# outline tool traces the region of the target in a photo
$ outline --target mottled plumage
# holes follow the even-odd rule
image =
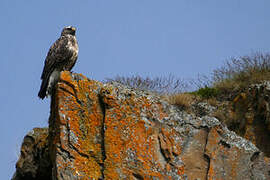
[[[76,29],[71,26],[70,26],[63,28],[60,38],[51,46],[46,58],[45,63],[41,77],[42,81],[42,82],[38,96],[42,99],[44,99],[46,95],[51,95],[52,91],[54,87],[58,81],[59,80],[61,71],[68,70],[68,71],[72,69],[72,68],[75,64],[78,56],[78,46],[75,34]]]

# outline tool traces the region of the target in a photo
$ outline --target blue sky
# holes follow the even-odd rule
[[[40,100],[37,95],[41,81],[40,76],[48,49],[59,36],[62,28],[67,25],[73,25],[77,27],[77,37],[80,49],[78,61],[73,71],[87,76],[92,79],[101,80],[119,75],[126,76],[136,74],[144,76],[156,76],[172,74],[180,78],[195,78],[198,73],[205,74],[210,74],[213,69],[220,66],[229,57],[251,54],[256,51],[269,52],[270,48],[270,0],[228,0],[224,1],[210,0],[117,0],[110,1],[100,0],[84,0],[74,1],[68,0],[48,1],[26,0],[0,0],[1,41],[0,46],[1,57],[0,64],[1,81],[0,92],[1,96],[0,111],[2,122],[0,129],[1,144],[0,153],[0,173],[3,179],[10,179],[15,169],[15,164],[21,143],[25,134],[33,128],[47,126],[50,99]]]

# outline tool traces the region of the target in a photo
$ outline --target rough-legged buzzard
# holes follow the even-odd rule
[[[60,38],[51,46],[46,58],[45,63],[41,77],[42,81],[42,82],[38,96],[42,99],[44,99],[46,95],[47,96],[52,94],[52,91],[56,84],[59,80],[61,71],[68,70],[68,71],[72,69],[72,68],[75,64],[78,56],[78,46],[77,41],[75,36],[76,28],[71,26],[66,26],[62,31]]]

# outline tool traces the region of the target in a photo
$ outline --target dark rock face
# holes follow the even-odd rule
[[[266,82],[260,84],[256,84],[251,86],[243,92],[234,98],[233,103],[233,108],[232,119],[238,124],[239,124],[235,130],[238,134],[245,138],[249,140],[254,144],[262,151],[266,154],[267,157],[270,157],[270,101],[269,96],[270,98],[270,83],[266,81]]]
[[[22,144],[20,157],[16,164],[16,171],[12,179],[15,180],[48,180],[52,179],[51,172],[52,167],[51,164],[48,148],[48,128],[35,128],[25,136]]]
[[[17,170],[13,179],[19,180],[28,174],[35,179],[42,179],[45,173],[39,171],[41,164],[46,172],[48,179],[61,179],[65,180],[74,179],[240,179],[270,179],[269,173],[270,169],[269,160],[255,145],[231,132],[215,118],[206,115],[196,116],[180,110],[164,101],[159,97],[148,92],[138,91],[116,83],[104,84],[90,80],[83,76],[67,72],[63,72],[55,94],[52,98],[51,113],[49,123],[49,134],[46,142],[45,149],[41,148],[36,138],[43,139],[38,132],[33,140],[25,141],[30,145],[22,146],[29,158],[22,154],[17,164]],[[38,161],[31,154],[39,154],[42,160]]]

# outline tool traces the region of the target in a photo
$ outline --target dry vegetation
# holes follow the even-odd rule
[[[223,66],[214,70],[211,77],[200,75],[196,80],[188,81],[183,80],[170,75],[167,77],[159,77],[153,78],[136,75],[130,77],[118,76],[112,79],[107,79],[105,82],[115,81],[134,88],[151,91],[165,95],[170,103],[185,109],[193,103],[195,99],[202,98],[199,101],[205,100],[210,104],[214,106],[218,104],[217,101],[233,100],[234,96],[250,85],[256,83],[266,80],[270,80],[270,54],[266,53],[256,53],[248,56],[243,56],[236,58],[232,58],[226,61]],[[184,93],[193,88],[197,86],[197,90],[192,92]]]
[[[240,90],[245,88],[252,84],[259,83],[265,80],[270,80],[270,54],[266,53],[258,53],[248,56],[242,56],[238,58],[232,58],[225,62],[223,66],[214,70],[212,80],[212,86],[217,89],[222,93],[226,93]]]
[[[194,102],[198,100],[196,96],[192,94],[188,93],[176,93],[178,94],[167,95],[167,101],[171,104],[175,105],[182,109],[187,110]]]
[[[176,78],[175,76],[171,75],[167,77],[157,77],[153,78],[149,77],[144,77],[137,75],[130,76],[132,77],[117,76],[114,78],[107,78],[105,82],[108,83],[114,81],[136,89],[151,91],[162,94],[174,93],[178,93],[183,92],[188,89],[188,83],[182,79]]]

